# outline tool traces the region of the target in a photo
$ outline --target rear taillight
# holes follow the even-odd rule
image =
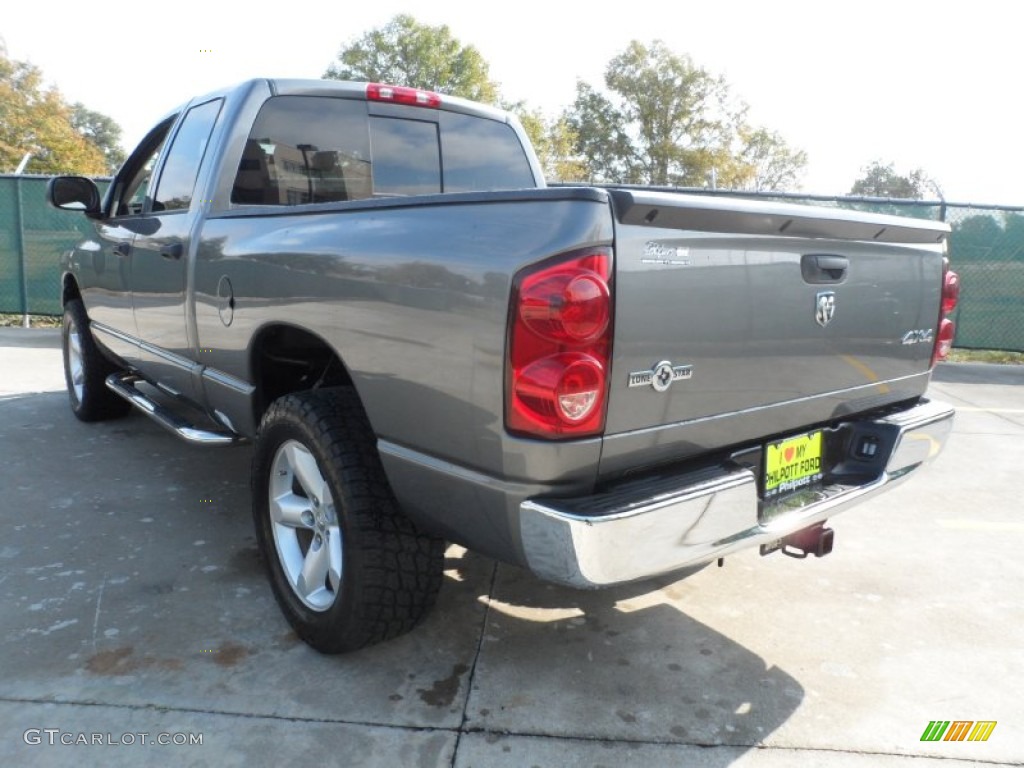
[[[944,270],[942,298],[942,314],[947,315],[953,312],[958,304],[960,287],[960,282],[958,274],[948,269],[948,261]]]
[[[441,96],[436,93],[408,87],[373,83],[366,85],[366,95],[369,100],[395,103],[413,106],[436,108],[441,105]]]
[[[943,318],[940,323],[939,330],[936,336],[935,346],[933,356],[933,365],[937,362],[945,359],[951,351],[955,335],[955,324],[947,318]]]
[[[943,259],[943,270],[941,304],[938,331],[935,336],[931,365],[933,366],[947,357],[952,348],[955,335],[955,323],[946,316],[955,310],[959,300],[960,282],[958,274],[950,269],[948,259]]]
[[[506,427],[512,433],[552,439],[596,435],[604,430],[611,347],[612,302],[610,285],[611,254],[608,249],[592,249],[563,256],[523,270],[514,278],[510,306],[506,388]]]

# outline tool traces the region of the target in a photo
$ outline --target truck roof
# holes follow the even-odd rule
[[[316,79],[274,78],[253,78],[202,95],[189,101],[188,104],[204,101],[214,97],[224,96],[235,91],[247,91],[257,83],[265,83],[273,95],[308,96],[323,96],[367,100],[367,82]],[[511,123],[510,113],[495,107],[482,104],[458,97],[439,93],[440,105],[434,108]],[[171,114],[185,108],[186,104],[175,110]]]

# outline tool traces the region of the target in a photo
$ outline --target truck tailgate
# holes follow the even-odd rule
[[[612,189],[616,228],[614,340],[603,474],[632,465],[644,451],[651,462],[676,459],[789,431],[921,395],[926,387],[939,308],[947,224],[746,199]]]

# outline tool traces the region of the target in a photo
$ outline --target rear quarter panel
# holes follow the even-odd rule
[[[212,217],[206,220],[198,250],[194,277],[197,329],[205,363],[241,380],[252,381],[251,346],[260,329],[275,323],[289,323],[317,334],[337,352],[351,375],[378,438],[453,464],[512,481],[574,484],[595,476],[600,440],[567,445],[513,439],[504,432],[504,356],[511,275],[524,266],[570,249],[611,244],[613,232],[607,199],[601,191],[538,190],[526,192],[449,195],[442,200],[390,201],[385,205],[350,205],[327,211]],[[220,322],[217,286],[224,277],[232,282],[236,305],[230,326]],[[244,414],[228,414],[237,423],[245,423]]]

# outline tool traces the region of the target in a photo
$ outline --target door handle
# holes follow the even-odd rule
[[[166,259],[172,260],[176,260],[180,259],[183,253],[183,247],[181,243],[173,243],[171,244],[162,246],[160,249],[161,256]]]
[[[832,254],[806,254],[801,257],[801,272],[805,281],[809,283],[838,283],[845,279],[849,264],[849,260],[845,257]]]
[[[131,244],[127,241],[122,241],[117,243],[113,246],[113,250],[116,255],[120,257],[126,257],[130,255],[131,251]]]

